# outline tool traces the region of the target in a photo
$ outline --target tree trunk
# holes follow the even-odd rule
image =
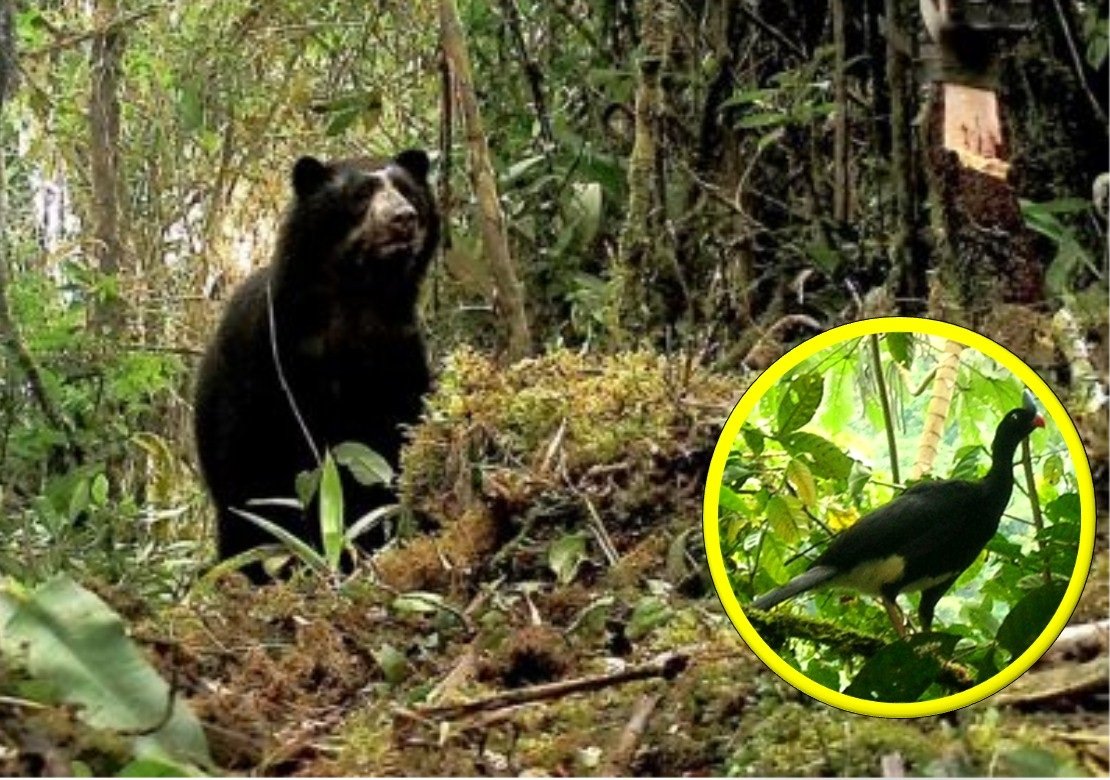
[[[121,185],[119,159],[120,127],[119,83],[124,34],[115,23],[118,12],[117,0],[98,0],[93,10],[93,25],[97,31],[92,37],[90,65],[91,86],[88,113],[93,253],[98,270],[107,277],[118,277],[122,267],[123,243],[121,239],[120,220]],[[115,294],[90,309],[91,326],[102,331],[116,331],[123,326],[123,299]]]
[[[673,301],[660,300],[660,284],[666,277],[665,261],[660,258],[665,252],[660,243],[661,236],[653,217],[662,206],[663,193],[655,191],[656,175],[659,158],[658,146],[659,118],[662,114],[664,97],[662,77],[670,42],[674,12],[668,0],[655,0],[644,4],[641,19],[641,52],[638,65],[638,82],[635,96],[633,145],[628,162],[628,200],[625,221],[619,239],[618,254],[614,277],[617,292],[613,312],[618,318],[614,330],[619,340],[625,340],[628,334],[642,333],[650,328],[654,312],[673,312],[682,306]]]
[[[454,78],[456,98],[462,111],[469,157],[469,174],[481,212],[480,221],[485,249],[495,286],[496,304],[506,323],[508,357],[513,360],[521,359],[531,352],[531,340],[518,273],[510,253],[503,212],[500,204],[493,167],[475,92],[468,51],[455,0],[439,0],[441,44]]]
[[[76,464],[79,454],[74,439],[73,427],[48,392],[37,364],[20,337],[8,303],[9,274],[8,233],[5,217],[8,212],[5,184],[7,180],[4,163],[5,156],[0,153],[0,347],[8,351],[18,369],[23,375],[32,396],[50,425],[64,435],[68,444],[65,455],[71,465]],[[13,0],[0,0],[0,149],[6,148],[7,140],[3,134],[3,111],[8,97],[14,87],[16,59],[13,30]]]
[[[1007,182],[1009,146],[1005,138],[1003,109],[993,83],[997,77],[997,54],[1003,42],[998,32],[958,27],[946,19],[947,5],[931,6],[931,0],[921,0],[926,26],[936,43],[935,74],[937,79],[926,112],[926,164],[938,251],[938,275],[930,293],[930,311],[935,315],[973,324],[1000,303],[1034,303],[1043,299],[1043,278],[1031,232],[1027,229],[1014,191]]]
[[[902,32],[905,28],[899,0],[884,0],[884,12],[887,26],[886,65],[887,84],[890,96],[891,154],[890,179],[894,194],[895,208],[895,224],[889,249],[892,260],[893,289],[896,295],[904,300],[923,299],[925,294],[923,269],[915,261],[915,249],[917,228],[916,213],[916,180],[913,153],[911,120],[913,115],[910,63],[906,52],[900,50],[900,43],[908,39]]]

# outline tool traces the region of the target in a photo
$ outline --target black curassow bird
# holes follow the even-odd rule
[[[981,481],[949,480],[917,483],[890,502],[872,512],[832,539],[826,550],[814,560],[809,569],[782,586],[754,600],[750,606],[764,611],[801,593],[821,587],[842,587],[881,596],[897,633],[901,636],[906,632],[896,601],[898,593],[921,590],[919,615],[923,631],[930,630],[936,604],[965,569],[969,567],[996,532],[1012,493],[1014,457],[1017,446],[1036,428],[1046,425],[1027,389],[1023,407],[1011,410],[1001,420],[993,439],[991,468]]]

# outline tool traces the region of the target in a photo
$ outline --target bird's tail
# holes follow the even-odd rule
[[[751,602],[750,607],[755,609],[766,610],[800,593],[821,585],[836,576],[838,570],[830,566],[817,566],[797,576],[781,587],[767,593]]]

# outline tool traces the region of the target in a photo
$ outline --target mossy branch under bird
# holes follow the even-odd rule
[[[899,636],[906,631],[895,599],[901,592],[922,591],[918,613],[922,630],[930,630],[937,602],[973,562],[997,531],[1012,492],[1014,459],[1017,446],[1037,428],[1046,425],[1029,390],[1025,390],[1023,406],[1005,413],[996,430],[991,449],[992,459],[989,471],[980,481],[954,480],[920,482],[910,487],[898,497],[869,514],[835,537],[804,573],[749,603],[752,609],[766,610],[802,593],[824,587],[838,587],[880,596]]]

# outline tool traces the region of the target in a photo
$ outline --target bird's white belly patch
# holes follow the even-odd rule
[[[892,555],[885,558],[872,560],[858,565],[841,576],[836,578],[835,585],[848,587],[865,593],[878,595],[884,586],[899,579],[904,571],[905,567],[905,559],[898,555]]]

